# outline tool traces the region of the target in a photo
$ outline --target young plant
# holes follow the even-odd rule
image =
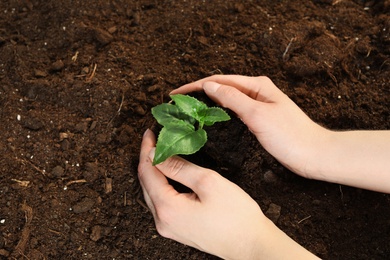
[[[171,156],[179,154],[186,155],[192,154],[198,151],[203,147],[207,140],[207,134],[203,127],[212,125],[216,122],[220,122],[230,120],[230,116],[223,110],[217,107],[209,107],[204,103],[193,97],[187,95],[178,94],[170,96],[174,103],[175,104],[167,103],[161,104],[152,108],[152,113],[159,124],[163,126],[158,136],[153,164],[156,165],[164,161]]]

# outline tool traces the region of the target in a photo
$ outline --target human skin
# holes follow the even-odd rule
[[[140,161],[138,169],[139,177],[145,200],[154,217],[157,230],[163,237],[169,238],[211,254],[218,256],[224,259],[317,259],[314,255],[299,245],[274,225],[270,220],[266,218],[256,202],[238,186],[224,178],[216,172],[193,164],[177,156],[171,157],[162,163],[155,166],[152,165],[155,149],[155,136],[151,130],[147,130],[144,134],[141,146]],[[177,181],[190,188],[193,193],[179,193],[169,184],[167,178]]]
[[[156,166],[152,166],[152,160],[154,155],[155,137],[151,130],[146,130],[142,142],[138,172],[145,199],[154,217],[158,232],[163,236],[226,259],[311,259],[316,257],[291,239],[266,218],[257,204],[244,191],[215,172],[195,165],[176,156]],[[339,183],[379,191],[390,192],[390,131],[355,131],[337,132],[326,129],[313,122],[297,105],[282,92],[267,77],[223,76],[219,75],[203,79],[174,90],[171,94],[185,93],[202,90],[217,103],[235,112],[257,138],[264,148],[285,166],[300,175],[309,178]],[[179,193],[168,183],[167,178],[173,179],[192,189],[193,193]]]
[[[204,90],[209,97],[222,106],[230,109],[237,114],[257,138],[263,147],[287,168],[300,175],[307,178],[325,181],[357,187],[381,192],[390,193],[390,131],[386,130],[380,131],[333,131],[320,126],[311,120],[293,101],[274,85],[268,77],[250,77],[235,75],[216,75],[183,86],[175,90],[171,94],[185,93]]]

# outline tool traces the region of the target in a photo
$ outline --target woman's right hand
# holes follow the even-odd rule
[[[287,96],[279,89],[274,84],[268,77],[251,77],[235,75],[215,75],[183,86],[171,92],[171,94],[185,94],[189,92],[204,90],[207,95],[217,103],[235,112],[240,119],[244,122],[266,150],[285,166],[296,173],[311,179],[310,173],[306,171],[307,165],[316,154],[320,143],[327,130],[315,123]]]

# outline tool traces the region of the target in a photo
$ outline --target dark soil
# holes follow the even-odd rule
[[[212,256],[158,236],[150,213],[145,207],[137,176],[138,152],[143,131],[154,124],[150,108],[168,99],[167,92],[181,85],[214,74],[267,75],[311,117],[320,124],[333,129],[390,129],[389,87],[390,69],[390,1],[339,0],[255,1],[205,1],[101,0],[97,1],[3,0],[0,7],[0,259],[216,259]],[[303,179],[286,170],[264,150],[238,119],[210,129],[210,142],[198,156],[197,161],[215,169],[236,183],[252,196],[282,230],[320,257],[328,259],[386,259],[390,254],[390,195]]]

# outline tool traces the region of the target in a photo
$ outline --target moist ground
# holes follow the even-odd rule
[[[167,93],[180,85],[214,74],[267,75],[312,118],[323,126],[334,129],[389,129],[390,27],[390,1],[335,0],[297,1],[188,1],[117,0],[77,1],[5,0],[0,5],[0,259],[216,259],[214,257],[161,237],[157,233],[150,213],[145,206],[137,177],[137,165],[141,137],[145,129],[155,124],[150,112],[151,107],[169,100]],[[384,259],[390,255],[390,195],[300,178],[283,167],[264,150],[240,120],[234,119],[209,129],[210,141],[200,154],[190,159],[218,171],[248,192],[283,231],[317,255],[326,259]]]

